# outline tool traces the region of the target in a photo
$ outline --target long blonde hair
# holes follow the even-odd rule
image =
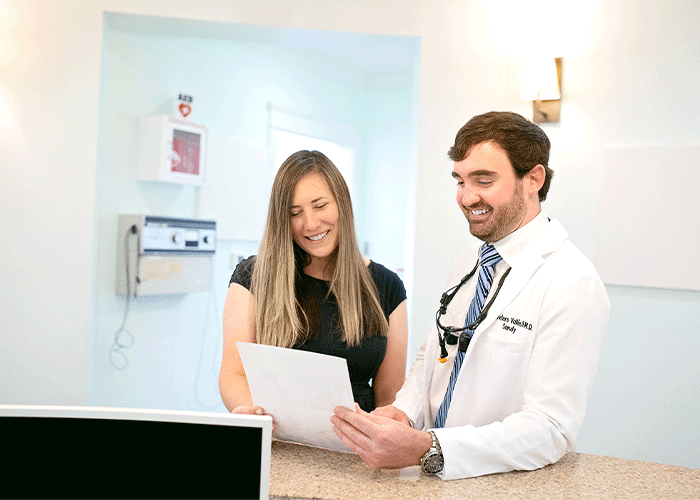
[[[342,338],[348,345],[358,345],[362,338],[377,335],[387,335],[388,323],[381,308],[376,287],[358,247],[354,225],[354,220],[349,190],[341,174],[332,162],[320,152],[303,150],[293,154],[282,163],[273,184],[265,230],[255,262],[252,278],[251,291],[256,300],[256,341],[262,344],[291,347],[305,340],[309,335],[309,317],[300,304],[296,283],[300,278],[304,268],[311,261],[307,253],[294,243],[291,228],[291,209],[294,190],[301,178],[311,173],[319,173],[324,176],[338,205],[339,244],[328,262],[333,274],[330,284],[330,293],[334,294],[340,311]]]

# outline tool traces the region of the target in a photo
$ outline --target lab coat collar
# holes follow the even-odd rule
[[[535,219],[522,228],[496,243],[494,245],[511,270],[487,317],[474,334],[474,340],[478,341],[479,333],[488,328],[505,308],[509,304],[513,301],[538,269],[545,261],[546,257],[561,247],[568,238],[567,232],[557,220],[550,220],[542,211]]]
[[[545,228],[549,221],[548,217],[542,210],[532,221],[527,224],[493,244],[493,245],[499,253],[504,261],[511,267],[515,267],[523,251],[534,238],[538,232]]]

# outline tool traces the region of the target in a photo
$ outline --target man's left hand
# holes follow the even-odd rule
[[[356,412],[343,407],[336,407],[331,420],[334,426],[334,431],[343,442],[353,451],[359,455],[362,460],[373,468],[396,469],[420,464],[421,457],[429,450],[432,443],[432,439],[429,433],[413,429],[408,425],[386,417],[366,413],[356,404]]]

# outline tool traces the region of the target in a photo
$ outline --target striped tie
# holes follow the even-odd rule
[[[474,322],[481,311],[483,307],[494,277],[494,268],[501,258],[497,251],[492,245],[488,243],[482,246],[481,253],[480,266],[475,296],[470,305],[465,322],[465,326],[469,325]],[[444,399],[438,411],[435,421],[434,428],[440,428],[444,427],[453,393],[454,388],[464,357],[465,353],[457,349],[456,356]],[[468,329],[466,332],[470,340],[474,332]]]

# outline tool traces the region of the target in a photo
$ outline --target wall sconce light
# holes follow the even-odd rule
[[[533,123],[548,123],[559,122],[560,116],[561,84],[561,58],[541,58],[529,61],[525,64],[521,90],[521,96],[524,100],[533,101]]]

